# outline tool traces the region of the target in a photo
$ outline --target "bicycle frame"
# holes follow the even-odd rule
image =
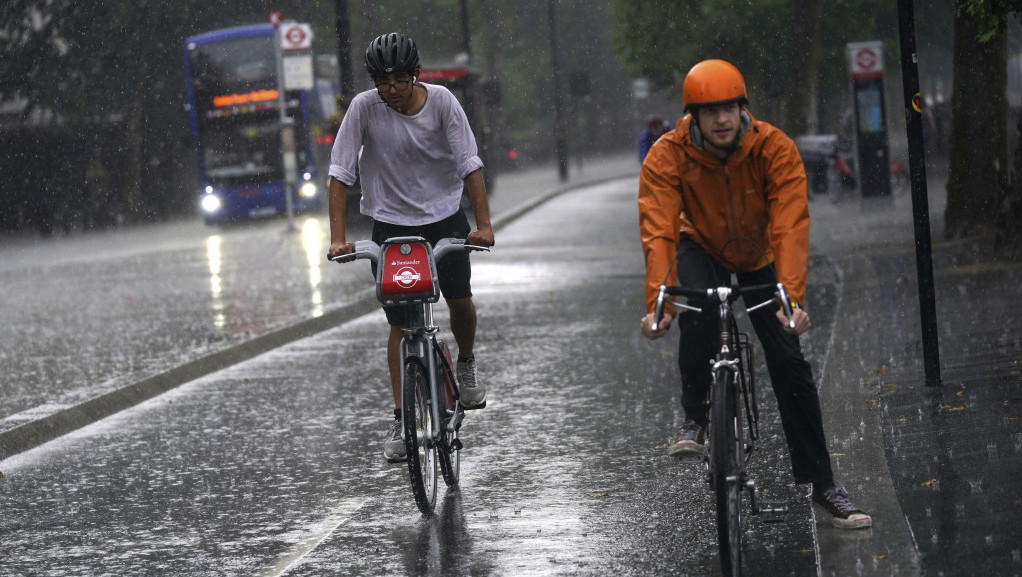
[[[457,387],[452,387],[451,391],[446,391],[442,383],[445,374],[452,383],[456,382],[453,369],[442,351],[442,343],[436,338],[440,328],[433,322],[432,302],[418,305],[412,305],[418,310],[412,314],[410,324],[402,330],[403,336],[400,351],[401,365],[401,384],[403,389],[405,382],[405,372],[408,361],[412,359],[418,359],[426,369],[431,397],[432,428],[424,432],[424,440],[431,443],[436,442],[446,451],[450,453],[461,448],[461,442],[455,438],[453,442],[448,442],[447,435],[440,432],[442,426],[445,433],[453,433],[459,428],[464,416],[460,403],[460,393]],[[446,419],[444,413],[447,408],[441,406],[441,399],[451,392],[454,396],[453,414],[451,419]]]
[[[706,481],[716,493],[718,532],[722,569],[725,575],[741,575],[741,491],[748,492],[753,516],[762,512],[781,513],[783,508],[765,508],[756,500],[756,483],[747,476],[747,462],[754,448],[752,442],[758,438],[758,410],[756,399],[751,346],[746,335],[739,332],[732,305],[740,295],[774,288],[788,319],[789,326],[793,326],[792,313],[787,292],[782,284],[746,287],[728,286],[706,289],[661,286],[656,302],[653,328],[662,320],[665,301],[680,309],[702,313],[704,309],[669,299],[669,295],[710,300],[718,310],[719,350],[711,361],[711,381],[707,401],[710,437],[709,450],[704,458],[707,469]],[[772,298],[746,309],[749,313],[775,303]],[[746,438],[742,410],[738,409],[739,399],[744,406],[744,415],[749,434]]]

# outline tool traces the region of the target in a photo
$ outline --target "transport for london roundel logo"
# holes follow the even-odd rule
[[[411,267],[403,267],[396,272],[393,277],[393,281],[401,287],[406,289],[413,287],[420,279],[422,276]]]

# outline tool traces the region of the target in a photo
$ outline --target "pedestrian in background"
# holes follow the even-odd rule
[[[658,115],[652,115],[646,118],[646,125],[639,135],[638,146],[638,156],[641,164],[643,162],[651,147],[668,129],[662,117]]]

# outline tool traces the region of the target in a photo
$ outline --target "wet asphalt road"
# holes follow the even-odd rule
[[[567,193],[499,231],[494,253],[473,257],[476,300],[481,318],[477,348],[481,376],[490,388],[490,405],[465,421],[462,489],[446,495],[435,518],[422,518],[413,505],[403,465],[386,465],[379,451],[390,415],[384,360],[385,325],[378,311],[207,376],[50,443],[3,461],[2,536],[5,575],[181,574],[186,575],[707,575],[717,569],[710,496],[699,465],[666,458],[663,446],[681,423],[672,338],[653,343],[640,338],[642,260],[637,239],[633,179]],[[816,573],[815,527],[803,489],[790,485],[790,470],[766,377],[759,371],[763,438],[752,463],[764,499],[788,506],[786,523],[764,524],[753,518],[747,536],[747,570],[756,575],[807,575]],[[814,336],[806,346],[811,361],[818,364],[828,353],[828,301],[835,291],[826,258],[813,263]],[[325,282],[369,287],[369,269],[358,264],[321,268]]]

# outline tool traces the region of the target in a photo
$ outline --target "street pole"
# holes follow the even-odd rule
[[[355,86],[352,74],[351,57],[350,14],[347,0],[335,0],[335,26],[338,42],[338,67],[339,71],[341,95],[345,108],[355,94]]]
[[[467,0],[460,0],[460,14],[461,22],[462,44],[462,50],[469,58],[471,63],[470,34],[469,17],[467,4]]]
[[[275,53],[277,69],[279,117],[282,155],[283,181],[287,219],[287,231],[294,231],[294,211],[292,193],[293,187],[288,176],[295,173],[294,134],[293,124],[286,112],[286,98],[285,94],[286,86],[284,76],[282,29],[279,23],[275,23]]]
[[[927,386],[940,386],[941,382],[932,257],[930,228],[922,128],[922,100],[920,95],[915,37],[913,0],[898,0],[898,11],[906,121],[915,237],[918,285],[923,347],[925,382]]]
[[[556,29],[556,16],[554,4],[556,0],[548,0],[548,17],[550,29],[551,60],[554,90],[555,122],[554,132],[555,140],[555,153],[558,162],[559,176],[561,182],[568,181],[568,157],[566,137],[566,128],[563,116],[562,93],[560,82],[560,70],[558,58],[558,47]]]

